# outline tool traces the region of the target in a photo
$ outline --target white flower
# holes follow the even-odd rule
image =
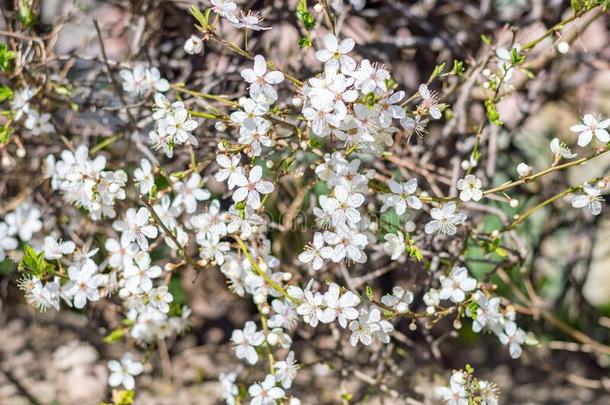
[[[325,231],[324,236],[325,241],[331,245],[335,245],[333,254],[330,258],[336,263],[346,259],[353,262],[362,263],[366,262],[367,256],[362,249],[369,243],[366,235],[357,232],[349,228],[344,224],[338,224],[336,228],[335,232]]]
[[[12,112],[15,112],[15,121],[19,121],[24,114],[29,114],[31,108],[29,102],[36,93],[38,91],[27,86],[20,90],[15,92],[12,99],[10,103]]]
[[[430,116],[435,119],[440,119],[442,115],[441,109],[438,103],[438,97],[435,92],[430,92],[426,84],[421,84],[419,87],[419,93],[422,98],[422,103],[417,107],[423,111],[427,111]]]
[[[380,125],[384,128],[390,127],[393,119],[403,120],[406,116],[404,108],[396,104],[400,102],[405,96],[405,91],[399,91],[397,92],[393,92],[382,99],[374,106],[379,114]]]
[[[313,243],[306,246],[304,251],[298,255],[298,260],[304,263],[312,263],[313,270],[318,270],[322,268],[324,261],[323,259],[327,259],[331,257],[334,251],[333,247],[325,246],[323,234],[319,232],[315,232],[313,239]]]
[[[256,324],[252,321],[247,321],[243,330],[239,329],[234,330],[231,337],[231,341],[235,347],[235,351],[237,358],[245,360],[252,365],[256,364],[258,360],[258,355],[254,347],[261,345],[264,342],[265,338],[263,331],[256,331]]]
[[[241,75],[250,85],[249,89],[250,95],[253,99],[257,99],[262,95],[266,98],[275,101],[278,97],[276,91],[272,85],[281,83],[284,79],[283,73],[279,71],[275,71],[267,72],[267,64],[264,57],[260,55],[256,55],[254,59],[254,64],[253,69],[245,69],[241,71]]]
[[[0,263],[6,258],[6,252],[12,250],[16,249],[18,246],[18,241],[9,234],[9,228],[7,224],[3,222],[0,222]]]
[[[358,311],[355,307],[360,304],[360,298],[350,291],[345,292],[344,294],[340,296],[340,286],[335,283],[331,283],[327,292],[323,296],[326,306],[319,320],[325,323],[331,323],[336,319],[343,328],[346,328],[349,321],[356,319],[359,315]]]
[[[158,231],[156,227],[148,224],[149,222],[149,211],[144,207],[140,207],[136,212],[136,208],[129,208],[126,213],[124,221],[116,221],[113,225],[114,228],[122,233],[122,237],[121,244],[123,244],[123,237],[126,242],[137,242],[138,246],[144,251],[147,251],[149,246],[147,238],[153,239],[157,237]]]
[[[488,299],[481,293],[479,293],[477,299],[477,310],[473,320],[472,330],[477,333],[486,327],[495,333],[499,333],[503,328],[502,324],[503,320],[502,314],[500,312],[500,298],[494,297]]]
[[[610,139],[610,135],[606,129],[610,124],[610,118],[602,121],[591,114],[585,114],[582,118],[582,124],[578,124],[570,127],[571,132],[579,133],[578,145],[582,147],[588,145],[591,141],[594,134],[600,142],[607,143]]]
[[[468,270],[464,267],[454,267],[449,277],[441,276],[440,280],[441,284],[441,288],[438,296],[442,299],[450,299],[455,303],[462,302],[466,297],[465,293],[472,291],[476,288],[477,282],[474,278],[469,277]]]
[[[400,120],[400,125],[405,129],[411,134],[414,133],[421,137],[427,132],[426,127],[428,123],[428,120],[417,114],[414,118],[408,116]]]
[[[237,174],[243,174],[243,168],[239,167],[241,156],[239,153],[230,157],[224,154],[220,154],[216,156],[216,161],[221,168],[215,175],[215,179],[220,182],[224,181],[228,179],[227,184],[230,191],[236,186],[236,182],[238,178]]]
[[[550,144],[550,148],[553,153],[567,159],[570,159],[577,156],[577,154],[573,153],[572,152],[569,147],[563,143],[560,143],[559,139],[554,137]]]
[[[236,23],[239,21],[235,15],[237,9],[237,5],[233,1],[225,0],[211,0],[212,10],[217,14],[228,19],[231,23]]]
[[[323,201],[331,207],[323,207],[324,209],[332,212],[332,225],[335,226],[346,223],[353,225],[359,222],[361,218],[360,213],[357,209],[359,207],[365,202],[365,196],[359,193],[350,193],[344,186],[337,186],[335,189],[335,199],[330,199],[320,200],[320,204],[323,205]]]
[[[119,72],[120,77],[123,81],[123,90],[127,93],[132,97],[137,97],[142,95],[149,90],[149,83],[147,79],[147,69],[142,65],[138,65],[132,70],[124,69]]]
[[[512,358],[518,358],[522,355],[522,350],[521,346],[525,341],[527,337],[525,331],[518,327],[514,321],[508,321],[505,326],[504,330],[499,336],[499,340],[505,345],[509,345],[509,353]]]
[[[121,270],[128,266],[132,265],[135,255],[138,251],[138,246],[131,241],[123,238],[120,241],[110,238],[105,241],[105,248],[110,254],[108,262],[113,268]]]
[[[203,201],[209,199],[211,195],[209,191],[199,186],[201,182],[201,176],[197,173],[193,173],[187,182],[177,182],[174,187],[177,193],[177,195],[173,202],[173,206],[178,207],[183,205],[186,209],[186,213],[191,214],[197,210],[197,201]]]
[[[267,134],[271,127],[270,121],[260,118],[258,118],[253,120],[249,119],[244,120],[240,128],[238,142],[243,145],[249,145],[253,156],[260,156],[262,149],[262,145],[268,147],[273,146],[273,141]]]
[[[306,323],[313,327],[316,327],[323,312],[322,306],[323,302],[323,296],[318,292],[312,292],[311,289],[313,283],[312,279],[304,289],[294,286],[289,286],[288,291],[289,295],[303,302],[297,307],[297,313],[303,317]]]
[[[292,386],[292,382],[295,378],[297,374],[298,366],[295,359],[295,355],[293,351],[290,351],[287,356],[286,360],[280,361],[275,362],[274,367],[276,372],[275,375],[277,379],[282,385],[284,389],[288,389]]]
[[[529,175],[531,173],[532,169],[530,166],[525,163],[522,162],[518,164],[516,170],[520,177],[524,177]]]
[[[152,172],[152,167],[150,162],[146,159],[142,159],[139,167],[134,170],[134,178],[137,185],[141,194],[145,195],[149,193],[154,185],[154,176]]]
[[[307,107],[303,109],[302,113],[306,120],[310,123],[313,133],[317,136],[324,137],[330,134],[329,124],[335,127],[339,127],[341,124],[342,117],[335,112],[335,107],[331,104],[322,106],[315,106],[318,108]]]
[[[327,33],[323,39],[324,49],[318,50],[315,54],[316,59],[325,63],[325,69],[331,71],[336,71],[340,68],[342,72],[346,73],[351,72],[355,69],[356,63],[353,58],[346,55],[351,52],[355,45],[355,41],[351,38],[347,38],[339,42],[336,36],[331,33]]]
[[[173,297],[169,290],[167,286],[163,285],[153,289],[148,293],[149,304],[163,313],[169,313],[169,304],[173,301]]]
[[[34,276],[27,276],[18,282],[19,288],[24,291],[25,297],[27,302],[41,312],[45,312],[50,307],[52,307],[59,312],[60,308],[60,287],[57,281],[48,282],[43,285],[41,281]]]
[[[44,240],[44,245],[45,259],[50,260],[60,259],[62,256],[67,255],[73,252],[76,248],[75,244],[71,241],[62,242],[57,240],[51,236],[47,236]]]
[[[261,205],[260,194],[268,194],[273,192],[274,188],[273,184],[268,181],[261,180],[262,174],[262,168],[259,166],[254,166],[249,173],[248,178],[246,178],[244,174],[239,173],[236,177],[236,184],[238,187],[233,194],[232,199],[237,202],[246,200],[246,204],[254,209],[258,209]]]
[[[583,188],[584,193],[574,196],[571,202],[574,208],[581,208],[588,207],[593,215],[599,215],[602,210],[602,206],[601,201],[603,201],[603,197],[601,195],[601,190],[595,187],[585,184]]]
[[[184,47],[185,52],[191,55],[193,55],[201,53],[203,49],[203,41],[199,37],[195,35],[191,35],[191,37],[185,42]]]
[[[390,255],[392,260],[397,260],[405,251],[405,243],[404,236],[402,232],[399,231],[395,234],[393,233],[389,233],[384,236],[386,242],[383,244],[383,248],[386,253]]]
[[[388,294],[384,295],[381,299],[381,303],[387,307],[394,309],[397,312],[401,314],[409,312],[409,305],[413,302],[414,296],[409,290],[405,291],[401,286],[395,286],[392,290],[392,294]]]
[[[272,307],[274,314],[268,319],[268,324],[270,328],[279,328],[292,329],[296,325],[297,321],[297,316],[296,309],[290,300],[284,300],[276,299],[272,301]]]
[[[433,208],[431,211],[432,220],[425,225],[425,233],[431,234],[439,232],[449,236],[454,235],[457,231],[456,225],[461,224],[466,221],[466,215],[463,213],[455,212],[456,208],[455,202],[444,203],[440,208]]]
[[[152,279],[157,278],[162,275],[162,269],[158,266],[151,266],[151,258],[147,252],[138,252],[135,257],[134,264],[126,267],[124,271],[125,286],[130,292],[135,294],[139,292],[149,292],[153,286]]]
[[[143,364],[133,360],[130,353],[125,353],[120,362],[116,360],[110,360],[108,363],[108,367],[110,371],[110,374],[108,382],[111,387],[116,387],[121,385],[128,390],[133,390],[135,387],[135,381],[134,377],[142,373],[143,371]]]
[[[201,237],[202,233],[198,233],[197,238],[197,242],[200,246],[200,254],[202,258],[210,260],[213,258],[217,265],[222,265],[224,262],[226,253],[230,251],[230,244],[227,242],[221,242],[218,235],[214,235],[211,239]]]
[[[465,379],[462,372],[457,371],[453,373],[451,378],[449,387],[437,387],[436,392],[447,405],[469,405],[469,395],[464,384],[465,384]]]
[[[246,14],[243,13],[243,11],[240,11],[240,15],[236,22],[230,20],[236,28],[242,28],[246,30],[258,31],[265,30],[270,30],[272,27],[263,27],[259,25],[263,19],[259,13],[250,11]]]
[[[190,133],[196,129],[198,125],[196,121],[191,118],[187,109],[183,108],[178,108],[173,111],[173,114],[169,114],[165,117],[163,130],[167,133],[167,135],[172,138],[176,144],[181,144],[189,141],[192,145],[197,146],[199,141]]]
[[[408,206],[414,209],[422,209],[422,201],[416,196],[414,194],[417,188],[417,179],[411,179],[406,182],[400,183],[393,180],[389,181],[388,185],[392,194],[387,194],[382,196],[383,204],[381,208],[381,212],[386,211],[389,207],[394,207],[399,216],[403,215],[406,211]]]
[[[281,388],[276,386],[276,377],[270,374],[266,376],[265,380],[260,383],[256,383],[250,386],[247,393],[252,397],[250,404],[253,405],[275,405],[279,399],[284,398],[285,394],[284,390]]]
[[[362,94],[366,95],[378,89],[385,93],[387,90],[387,86],[386,81],[391,78],[389,73],[385,67],[377,64],[373,64],[367,59],[363,59],[357,70],[350,74],[355,78],[355,87],[360,90]]]
[[[358,319],[350,322],[349,327],[352,332],[350,339],[350,344],[355,347],[360,342],[367,346],[372,344],[375,333],[381,329],[379,322],[381,319],[380,310],[372,305],[371,309],[361,308]]]
[[[41,114],[31,107],[28,112],[28,118],[24,121],[24,126],[31,131],[32,135],[36,136],[53,132],[54,128],[50,121],[51,115],[48,113]]]
[[[457,187],[461,191],[459,196],[460,200],[464,201],[468,201],[472,199],[474,201],[478,201],[484,196],[481,190],[482,184],[481,180],[477,178],[474,175],[470,174],[461,179],[458,180]]]
[[[239,389],[235,382],[238,375],[234,372],[229,373],[222,373],[219,375],[219,379],[221,386],[221,394],[227,405],[233,405],[236,403],[235,399],[239,394]],[[211,0],[214,1],[220,1],[218,0]]]
[[[86,305],[87,300],[92,301],[97,301],[101,298],[98,289],[103,281],[103,277],[99,274],[97,274],[97,266],[91,262],[86,262],[80,270],[75,266],[70,266],[68,269],[69,282],[63,286],[63,293],[69,298],[74,298],[74,307],[81,309]]]
[[[8,227],[8,234],[13,235],[17,234],[22,241],[27,242],[32,238],[33,234],[41,230],[42,228],[42,222],[40,221],[41,213],[39,209],[28,203],[26,203],[18,206],[14,211],[7,214],[4,219]]]

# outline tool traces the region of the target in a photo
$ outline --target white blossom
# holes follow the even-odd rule
[[[474,201],[478,201],[484,196],[481,190],[482,184],[481,180],[471,174],[470,174],[461,179],[458,180],[457,187],[461,191],[459,196],[460,200],[465,201],[473,200]]]
[[[134,377],[142,373],[143,371],[143,364],[132,359],[132,355],[129,353],[125,353],[121,359],[120,362],[116,360],[110,360],[108,363],[108,367],[110,371],[110,375],[107,383],[112,387],[116,387],[121,385],[128,390],[133,390],[135,387],[135,381]]]
[[[425,225],[425,231],[427,234],[431,234],[439,232],[451,236],[457,232],[457,225],[464,223],[466,219],[466,214],[455,212],[456,208],[455,202],[449,202],[444,204],[439,208],[433,208],[430,213],[432,218],[432,220]]]
[[[579,133],[578,142],[577,142],[579,146],[583,147],[589,144],[594,136],[601,142],[605,144],[610,141],[610,135],[607,129],[610,124],[610,119],[602,120],[591,114],[585,114],[582,118],[582,124],[578,124],[570,127],[571,132]]]

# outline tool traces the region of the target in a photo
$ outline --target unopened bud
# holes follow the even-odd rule
[[[557,48],[558,52],[562,54],[567,54],[565,53],[569,52],[570,47],[569,43],[565,42],[566,41],[562,41],[558,43]]]
[[[217,121],[214,126],[215,126],[215,129],[220,132],[225,132],[227,128],[226,124],[222,121]]]

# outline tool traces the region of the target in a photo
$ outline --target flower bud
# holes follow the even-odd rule
[[[514,208],[518,207],[519,203],[519,201],[515,199],[511,199],[509,203],[512,208]]]
[[[194,35],[193,35],[185,42],[184,47],[185,52],[191,55],[198,54],[202,52],[203,48],[203,41],[198,37]]]
[[[293,96],[291,100],[291,104],[296,108],[300,108],[302,106],[303,102],[302,98],[297,96]]]
[[[221,121],[217,121],[214,126],[215,126],[215,129],[220,132],[225,132],[227,128],[226,124],[225,123]]]
[[[524,177],[529,175],[531,173],[532,169],[530,166],[524,163],[519,163],[516,169],[520,177]]]
[[[558,52],[562,54],[567,54],[565,53],[569,52],[570,47],[569,43],[565,42],[566,41],[562,41],[558,43],[557,48]]]
[[[464,170],[466,170],[470,169],[470,162],[466,160],[465,160],[461,162],[461,168]]]

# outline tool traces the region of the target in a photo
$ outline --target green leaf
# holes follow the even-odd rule
[[[103,338],[103,341],[108,344],[113,343],[119,340],[125,335],[126,329],[124,328],[117,328],[112,331],[107,335]]]
[[[134,404],[135,392],[131,390],[113,390],[112,397],[113,405],[130,405]]]
[[[482,34],[481,36],[481,40],[487,45],[490,45],[492,42],[492,38],[486,35]]]
[[[300,39],[299,37],[298,43],[297,41],[299,47],[302,48],[308,48],[312,46],[312,42],[310,38],[306,37],[301,37]]]
[[[311,30],[315,25],[315,20],[310,12],[308,11],[307,2],[306,0],[300,0],[297,4],[296,10],[296,14],[298,18],[304,26],[307,31]]]
[[[434,80],[444,71],[446,64],[447,63],[443,63],[441,64],[436,66],[429,79],[428,82],[430,82]]]
[[[0,44],[0,71],[1,71],[5,72],[9,70],[9,65],[11,60],[15,59],[17,53],[9,49],[7,44]]]
[[[36,19],[36,15],[34,13],[32,7],[32,0],[20,0],[19,3],[18,18],[19,20],[25,28],[31,27],[34,23]]]
[[[9,140],[12,133],[13,133],[14,129],[7,124],[8,125],[2,126],[0,128],[0,143],[5,144],[7,144]]]
[[[367,285],[365,288],[365,293],[366,297],[370,300],[373,298],[373,291],[371,287]]]
[[[492,100],[486,100],[485,103],[486,111],[488,119],[494,124],[498,126],[502,126],[503,122],[500,120],[500,116],[496,109],[496,107]]]
[[[24,254],[22,259],[18,266],[20,271],[29,271],[33,275],[39,278],[42,278],[46,276],[55,274],[55,266],[46,261],[44,257],[45,252],[36,253],[30,245],[26,244],[24,247]]]
[[[13,98],[13,92],[11,88],[5,85],[0,85],[0,102],[4,101],[8,99],[10,99],[9,100]]]
[[[461,76],[465,71],[466,70],[464,62],[460,60],[454,60],[453,62],[453,66],[451,72],[449,73],[453,75],[457,75]]]
[[[579,0],[571,0],[571,4],[572,10],[576,13],[578,13],[581,9],[581,4]]]

